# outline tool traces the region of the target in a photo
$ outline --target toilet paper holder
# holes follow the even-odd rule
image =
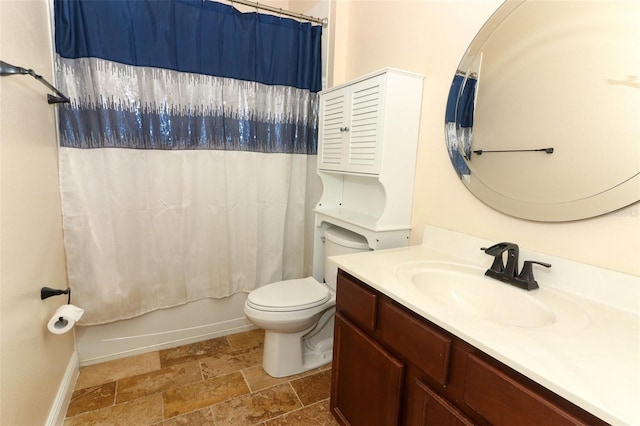
[[[40,292],[41,296],[41,301],[50,297],[64,294],[68,294],[68,300],[67,304],[70,304],[71,293],[71,289],[69,288],[65,289],[65,290],[49,288],[50,287],[42,287]]]

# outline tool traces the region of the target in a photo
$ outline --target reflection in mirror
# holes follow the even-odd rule
[[[640,59],[638,52],[640,2],[634,1],[506,1],[478,33],[465,54],[453,79],[446,110],[445,136],[452,164],[464,184],[480,199],[497,210],[518,217],[542,221],[566,221],[596,216],[640,201]]]

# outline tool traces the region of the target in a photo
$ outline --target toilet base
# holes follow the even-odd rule
[[[266,373],[273,377],[285,377],[301,373],[321,366],[331,362],[333,353],[333,338],[327,338],[313,345],[307,345],[307,341],[303,337],[315,327],[311,327],[299,333],[281,333],[265,331],[264,350],[262,366]]]

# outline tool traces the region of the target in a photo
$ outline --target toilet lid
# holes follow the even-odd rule
[[[257,309],[272,311],[288,311],[308,309],[322,304],[330,299],[331,294],[326,286],[321,284],[312,277],[301,279],[287,280],[274,283],[261,287],[250,292],[247,299],[250,305]]]

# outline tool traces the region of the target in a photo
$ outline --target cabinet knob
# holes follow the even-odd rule
[[[340,127],[340,131],[343,132],[348,132],[349,130],[349,128],[347,127]]]

